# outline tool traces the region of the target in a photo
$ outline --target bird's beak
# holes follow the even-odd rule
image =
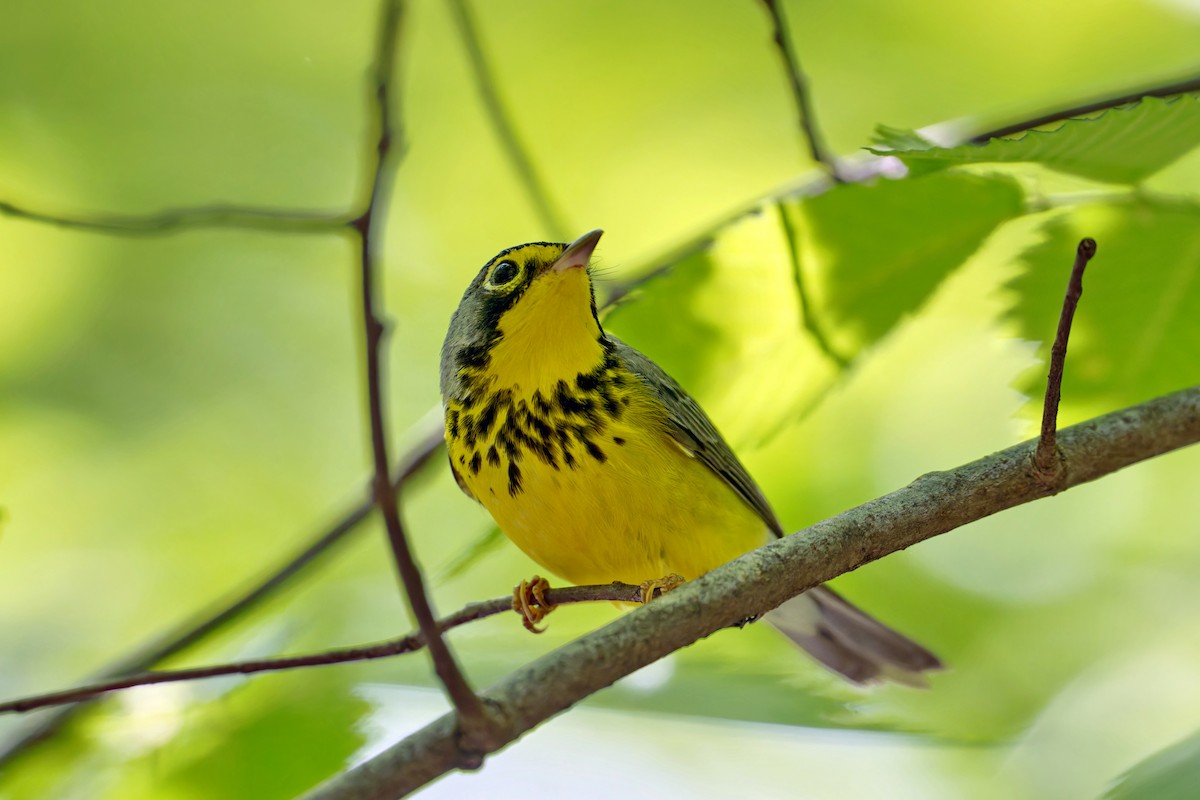
[[[604,231],[597,229],[585,234],[569,245],[551,267],[556,273],[562,273],[569,269],[576,268],[586,268],[593,252]]]

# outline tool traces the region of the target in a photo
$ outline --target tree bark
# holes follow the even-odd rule
[[[1104,476],[1135,463],[1200,441],[1200,389],[1199,385],[1076,425],[1059,432],[1058,448],[1062,467],[1050,482],[1033,465],[1036,441],[1029,441],[951,470],[923,475],[908,486],[764,546],[523,667],[483,693],[496,750],[584,698],[636,670],[721,629],[774,608],[795,595],[878,558],[1005,509],[1051,495]],[[449,713],[366,762],[335,777],[305,796],[310,800],[371,800],[401,797],[454,769],[477,766],[486,754],[461,750],[457,718]]]

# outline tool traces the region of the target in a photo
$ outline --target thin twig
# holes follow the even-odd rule
[[[120,215],[72,216],[47,213],[0,200],[0,214],[59,227],[120,235],[153,235],[204,227],[229,227],[312,233],[331,232],[353,223],[353,216],[328,212],[216,205],[164,210],[144,215]],[[1023,118],[1003,126],[972,135],[967,141],[981,144],[990,139],[1010,135],[1072,117],[1089,114],[1134,102],[1144,97],[1164,97],[1200,90],[1200,75],[1198,75]],[[498,103],[499,117],[491,111],[493,122],[535,204],[550,201],[533,171],[522,172],[521,162],[531,163],[518,137],[506,138],[514,129],[506,124],[507,114],[502,103]],[[494,84],[485,61],[473,62],[476,79],[486,102]],[[838,176],[845,182],[869,181],[877,177],[877,171],[868,169],[860,175],[841,168]],[[549,205],[549,216],[538,208],[545,224],[563,238],[561,223],[551,224],[560,217]],[[802,73],[799,94],[797,103],[807,102]],[[772,198],[792,196],[795,186],[773,194]],[[771,8],[775,0],[762,0]],[[810,195],[828,187],[819,186]],[[470,42],[464,39],[471,54]],[[821,161],[814,151],[813,159]]]
[[[74,687],[70,689],[30,696],[0,703],[0,713],[26,713],[36,709],[91,700],[102,694],[142,686],[195,680],[223,676],[285,670],[306,667],[323,666],[383,658],[417,651],[425,647],[425,636],[418,631],[405,636],[375,644],[329,650],[320,653],[242,661],[204,667],[146,672]],[[642,587],[621,583],[603,585],[577,586],[548,589],[543,595],[550,606],[602,601],[641,603]],[[513,600],[511,595],[470,604],[436,622],[437,630],[442,633],[468,623],[513,610]],[[656,589],[656,597],[662,593]]]
[[[216,205],[162,210],[148,215],[101,214],[89,216],[61,216],[34,210],[0,200],[0,213],[13,218],[55,226],[60,228],[126,236],[154,236],[202,227],[240,228],[281,232],[320,234],[338,231],[351,224],[353,220],[349,215],[329,212],[263,208],[228,205]]]
[[[811,158],[823,167],[833,181],[840,183],[845,180],[841,172],[836,158],[826,145],[819,129],[813,104],[808,91],[807,80],[794,49],[781,6],[781,0],[762,0],[772,20],[774,42],[784,62],[790,86],[798,110],[800,128],[806,141]]]
[[[553,201],[548,190],[518,133],[512,118],[502,100],[482,44],[468,0],[450,0],[449,6],[459,34],[470,60],[474,80],[494,129],[516,173],[547,232],[560,242],[572,238],[564,222],[564,217]]]
[[[428,645],[436,672],[457,712],[466,737],[483,746],[486,720],[482,704],[466,681],[449,648],[440,635],[420,570],[411,551],[399,512],[398,493],[389,475],[390,464],[385,423],[382,368],[384,328],[377,305],[375,255],[381,245],[382,208],[390,191],[393,147],[402,133],[394,121],[391,94],[391,79],[396,63],[396,42],[401,14],[401,0],[384,0],[380,42],[373,81],[375,90],[378,132],[376,164],[369,203],[355,225],[360,235],[361,296],[367,372],[371,446],[375,470],[374,489],[375,502],[381,512],[400,578],[411,610]]]
[[[803,326],[820,350],[843,371],[849,366],[850,360],[835,349],[824,332],[822,324],[808,296],[803,274],[801,260],[797,240],[797,234],[782,201],[775,204],[787,245],[792,268],[793,278],[799,303]]]
[[[115,677],[146,669],[200,641],[253,608],[326,553],[349,532],[354,531],[373,506],[373,500],[347,510],[341,519],[255,588],[198,622],[181,624],[176,632],[165,635],[161,644],[154,644],[114,663],[100,673],[100,678]],[[251,227],[276,215],[290,219],[292,212],[284,211],[213,207],[171,210],[143,216],[105,216],[92,219],[56,216],[0,202],[0,212],[14,217],[66,228],[116,234],[145,235],[180,229],[227,225]],[[1017,132],[1064,117],[1120,105],[1142,96],[1162,96],[1200,88],[1200,78],[1194,78],[1032,118],[975,136],[974,141]],[[37,724],[0,748],[0,767],[6,766],[32,746],[50,737],[81,709],[83,705],[63,708],[38,720]],[[684,243],[634,279],[614,285],[609,294],[609,306],[625,298],[643,284],[670,270],[676,263],[710,245],[713,237],[707,234]],[[825,177],[815,180],[810,178],[778,188],[769,195],[767,201],[817,195],[831,188]],[[863,160],[861,169],[848,178],[854,182],[878,178],[883,159]],[[415,450],[414,472],[433,452],[441,434],[439,426],[430,426],[431,442]],[[311,223],[332,230],[344,227],[350,221],[338,216],[320,217]],[[740,208],[712,225],[717,229],[748,213],[749,208]],[[307,212],[296,212],[306,219],[298,223],[303,230],[308,230]],[[411,473],[405,473],[396,480],[399,486]],[[245,223],[241,217],[253,218]]]
[[[308,216],[301,212],[299,222],[291,212],[225,207],[210,207],[169,211],[143,217],[61,218],[8,206],[1,210],[19,217],[64,227],[124,234],[150,234],[206,224],[253,226],[286,225],[309,226],[324,222],[330,230],[353,226],[367,242],[361,227],[376,205],[376,198],[386,191],[387,174],[384,162],[391,142],[387,139],[391,131],[385,111],[375,108],[379,118],[379,138],[373,142],[377,155],[364,212],[353,218]],[[171,636],[163,643],[120,661],[105,671],[104,675],[116,677],[145,670],[162,660],[194,644],[255,606],[327,551],[367,517],[376,504],[374,487],[370,499],[349,510],[331,527],[276,572],[247,593],[211,615]],[[395,45],[400,19],[398,5],[387,1],[382,13],[372,86],[379,101],[395,65]],[[77,709],[67,708],[49,716],[0,750],[0,766],[51,735],[70,719]],[[399,469],[398,485],[414,473],[440,445],[441,431],[438,425]]]
[[[1060,443],[1073,468],[1051,487],[1031,475],[1028,466],[1036,444],[1032,440],[948,471],[927,473],[904,488],[761,547],[568,644],[515,671],[484,693],[495,713],[497,750],[583,699],[656,660],[736,622],[766,612],[802,592],[874,560],[995,513],[1092,481],[1135,463],[1200,442],[1200,389],[1200,385],[1061,430]],[[305,796],[309,800],[395,800],[456,768],[455,719],[449,714],[364,762],[338,775]]]
[[[367,518],[375,506],[372,496],[340,515],[336,521],[250,589],[212,610],[199,613],[147,646],[104,668],[94,680],[101,683],[145,672],[155,665],[186,650],[244,615],[281,590],[325,554],[329,553]],[[50,737],[82,710],[84,704],[59,709],[43,717],[0,750],[0,769],[32,747]],[[440,448],[443,441],[442,429],[438,426],[402,457],[396,469],[398,486],[407,481],[419,472]]]
[[[1069,336],[1075,312],[1082,293],[1082,279],[1085,268],[1096,253],[1097,245],[1093,238],[1084,238],[1079,243],[1063,303],[1055,339],[1052,347],[1040,436],[1034,457],[1034,463],[1038,474],[1044,478],[1054,479],[1064,467],[1056,443],[1057,414],[1061,395],[1061,386]]]
[[[1101,98],[1088,102],[1044,113],[976,134],[970,138],[969,142],[979,144],[985,143],[990,139],[1007,136],[1059,121],[1089,114],[1134,102],[1146,97],[1163,97],[1190,92],[1200,91],[1200,74],[1178,81],[1155,85],[1138,90]]]
[[[96,681],[111,680],[143,672],[206,638],[259,605],[288,583],[304,569],[316,563],[347,535],[360,529],[360,525],[375,507],[373,491],[368,499],[347,510],[330,526],[257,584],[215,611],[201,614],[197,620],[180,624],[175,630],[162,636],[158,642],[112,664],[98,673]],[[0,767],[4,767],[31,747],[50,737],[86,706],[79,705],[59,709],[43,717],[27,730],[0,748]],[[400,458],[394,482],[398,490],[427,463],[443,444],[443,428],[440,415],[421,433],[418,443]],[[620,285],[611,293],[605,307],[609,307],[642,284],[656,277],[686,254],[680,251],[640,276]],[[686,253],[694,252],[700,245],[694,245]]]

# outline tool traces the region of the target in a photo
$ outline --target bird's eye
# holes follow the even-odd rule
[[[502,288],[514,281],[520,273],[520,269],[517,264],[512,261],[506,260],[496,265],[492,271],[489,282],[494,288]]]

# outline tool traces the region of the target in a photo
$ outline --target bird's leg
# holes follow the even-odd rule
[[[547,601],[544,593],[551,588],[547,579],[534,575],[530,581],[522,580],[520,584],[514,588],[512,608],[521,616],[525,628],[532,633],[541,633],[545,631],[545,627],[540,628],[536,626],[556,607]]]
[[[663,577],[653,580],[648,580],[640,584],[641,596],[641,602],[645,604],[655,597],[677,588],[685,583],[686,579],[679,575],[673,573]]]

